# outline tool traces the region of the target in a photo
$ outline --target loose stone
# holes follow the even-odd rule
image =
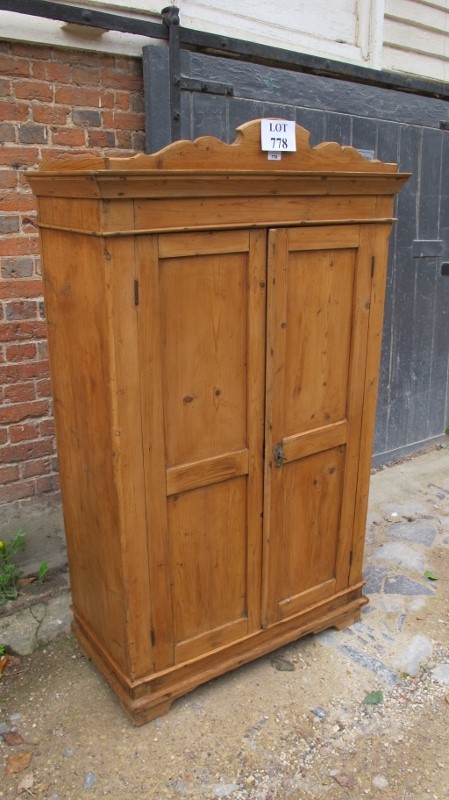
[[[88,790],[92,788],[95,784],[97,779],[94,773],[90,771],[88,771],[85,775],[84,780],[84,782],[83,786],[84,790]]]
[[[380,789],[384,789],[388,787],[389,784],[387,779],[382,775],[378,775],[373,778],[372,782],[375,787]]]

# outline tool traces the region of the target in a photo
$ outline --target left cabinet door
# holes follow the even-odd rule
[[[136,241],[142,414],[152,612],[151,626],[156,670],[184,661],[240,638],[260,627],[260,599],[265,361],[266,231],[241,231],[193,232],[138,237]]]

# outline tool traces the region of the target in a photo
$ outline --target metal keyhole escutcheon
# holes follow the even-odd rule
[[[276,447],[274,451],[274,462],[276,467],[279,468],[281,467],[285,459],[284,456],[283,448],[283,444],[279,443]]]

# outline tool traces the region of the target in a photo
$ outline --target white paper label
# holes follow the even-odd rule
[[[278,152],[268,152],[267,156],[268,160],[279,161],[282,159],[282,153]]]
[[[261,147],[262,151],[277,152],[296,152],[295,121],[276,119],[261,119]]]

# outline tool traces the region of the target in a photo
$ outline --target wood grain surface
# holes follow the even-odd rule
[[[395,165],[365,161],[356,151],[330,142],[310,149],[306,130],[296,128],[297,151],[274,163],[260,151],[260,122],[242,125],[232,146],[210,138],[177,143],[157,154],[126,159],[83,159],[57,163],[29,177],[38,198],[55,410],[76,631],[82,645],[117,692],[127,713],[137,725],[167,711],[173,699],[196,685],[307,633],[355,621],[363,604],[362,561],[385,286],[386,259],[394,196],[407,177],[397,174]]]

